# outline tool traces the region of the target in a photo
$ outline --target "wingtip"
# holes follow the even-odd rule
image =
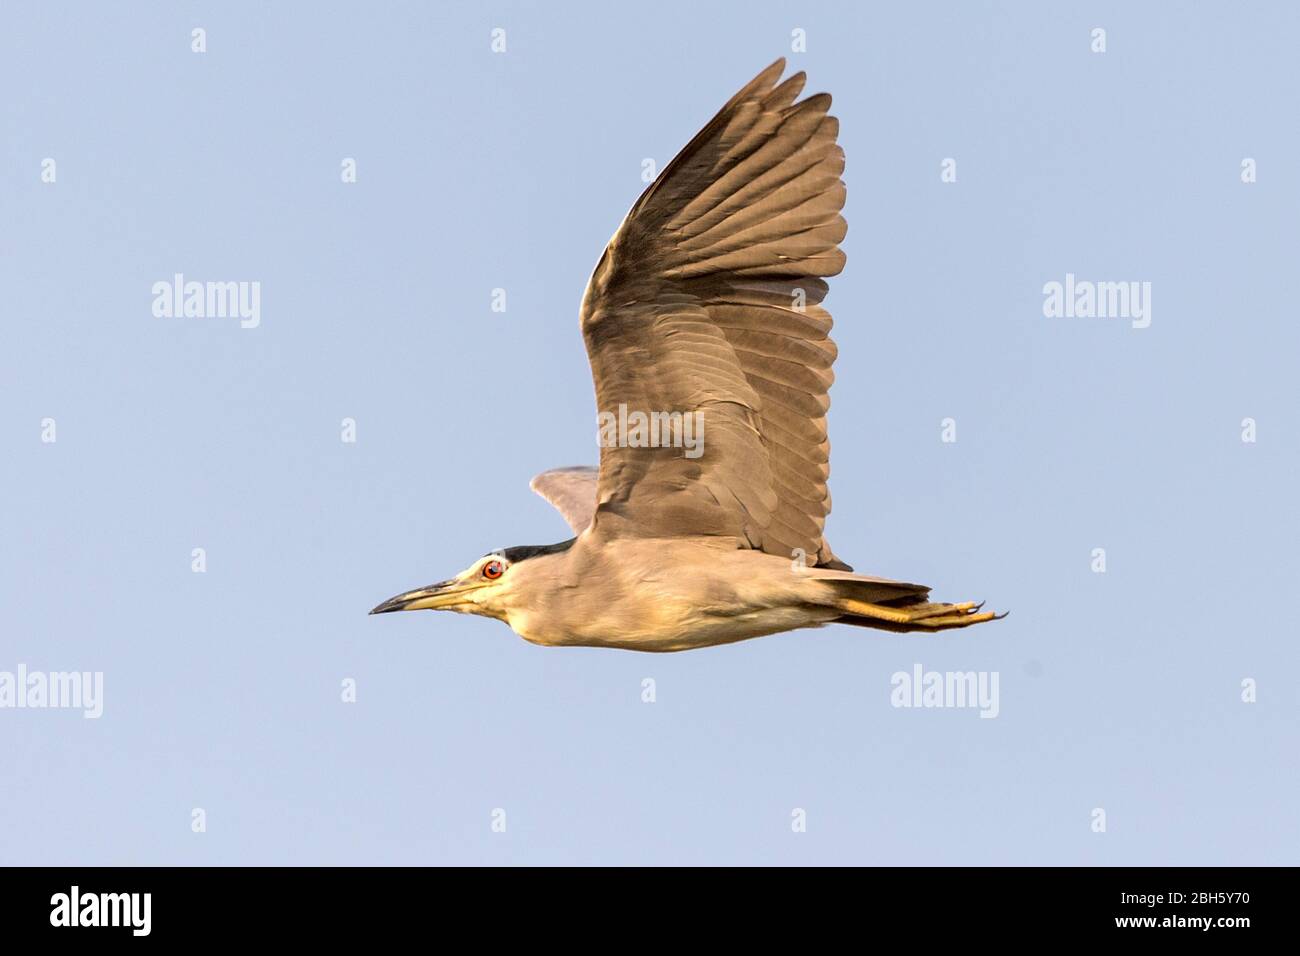
[[[787,62],[785,57],[781,56],[757,74],[750,83],[746,85],[745,91],[770,90],[775,87],[786,68]]]

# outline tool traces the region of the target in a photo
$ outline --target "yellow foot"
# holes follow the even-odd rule
[[[923,603],[900,607],[891,607],[845,598],[835,605],[848,614],[881,622],[889,629],[900,630],[938,630],[971,625],[1005,617],[1007,613],[979,612],[984,603],[967,602],[954,604],[936,603]]]

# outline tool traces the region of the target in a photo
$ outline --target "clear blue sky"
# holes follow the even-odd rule
[[[4,290],[0,669],[103,671],[105,713],[0,709],[0,862],[33,864],[434,863],[1300,863],[1296,590],[1300,440],[1295,279],[1300,201],[1296,7],[1290,4],[617,4],[27,3],[0,12],[0,277]],[[595,412],[576,310],[590,267],[640,189],[643,158],[663,165],[740,85],[782,53],[835,98],[847,160],[848,267],[829,294],[841,354],[833,397],[832,545],[860,570],[932,584],[941,599],[986,599],[1013,615],[1001,624],[927,638],[832,627],[673,656],[534,648],[492,621],[426,612],[367,618],[379,599],[444,577],[491,548],[567,538],[561,519],[526,488],[536,471],[595,460]],[[890,707],[890,675],[914,666],[999,672],[1000,715]],[[152,284],[174,275],[261,282],[261,323],[153,317]],[[1044,317],[1042,286],[1065,278],[1152,282],[1152,323]],[[339,181],[343,158],[357,159],[358,183]],[[507,53],[490,52],[491,28],[507,30]],[[1092,28],[1107,30],[1107,53],[1089,51]],[[207,29],[207,53],[191,53],[192,28]],[[342,418],[357,420],[357,443],[340,442]],[[1258,681],[1258,703],[1240,701],[1242,679]],[[1257,160],[1258,183],[1240,182],[1244,157]],[[807,53],[789,53],[794,28],[807,31]],[[193,548],[207,549],[207,573],[191,573]],[[190,832],[193,807],[207,811],[207,833]],[[791,809],[807,810],[807,833],[791,832]],[[1240,441],[1244,417],[1258,421],[1258,442]],[[488,308],[495,287],[508,290],[504,315]],[[43,418],[57,420],[57,443],[41,443]],[[946,157],[957,159],[957,183],[939,181]],[[492,809],[507,810],[507,832],[490,831]],[[957,443],[939,441],[946,417],[957,420]],[[344,678],[356,680],[357,703],[339,701]],[[657,681],[657,703],[640,702],[645,677]],[[44,158],[57,161],[57,182],[40,182]]]

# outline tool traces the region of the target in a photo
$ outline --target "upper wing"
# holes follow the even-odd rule
[[[590,523],[596,506],[597,469],[585,466],[552,469],[535,476],[530,482],[530,488],[554,506],[576,534],[580,534]]]
[[[657,178],[634,205],[597,264],[583,300],[581,324],[592,368],[599,412],[703,412],[702,455],[689,458],[682,447],[628,447],[602,442],[594,531],[612,535],[667,536],[701,534],[736,538],[737,545],[785,556],[800,548],[813,563],[838,566],[822,534],[829,505],[829,450],[825,420],[836,348],[828,336],[832,318],[820,305],[828,287],[821,277],[837,274],[843,268],[843,156],[827,93],[794,102],[806,79],[801,72],[778,84],[785,60],[778,60],[736,94]]]

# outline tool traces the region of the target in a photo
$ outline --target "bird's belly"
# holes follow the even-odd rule
[[[512,615],[509,623],[520,636],[533,643],[551,646],[586,646],[618,648],[651,652],[671,652],[725,644],[803,627],[818,626],[836,618],[836,613],[827,609],[812,607],[780,607],[758,608],[738,613],[716,614],[703,607],[685,608],[678,606],[657,609],[652,606],[640,606],[634,614],[616,607],[607,609],[583,621],[571,620],[562,628],[538,629],[526,617],[519,619]]]

